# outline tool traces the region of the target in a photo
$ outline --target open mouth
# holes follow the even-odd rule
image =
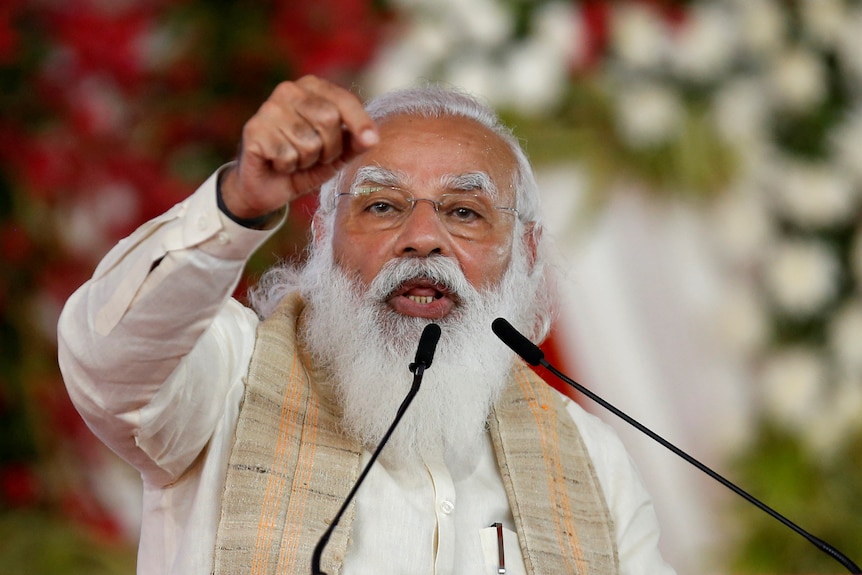
[[[452,296],[451,291],[444,285],[428,278],[416,278],[407,281],[400,285],[397,289],[393,291],[390,297],[402,296],[420,304],[429,304],[438,299]]]
[[[457,302],[456,296],[450,289],[443,285],[427,278],[417,278],[406,282],[393,291],[387,301],[396,312],[412,316],[434,318],[440,318],[448,314]]]
[[[423,296],[407,294],[404,296],[416,303],[421,304],[429,304],[440,297],[442,297],[442,295],[427,296]]]

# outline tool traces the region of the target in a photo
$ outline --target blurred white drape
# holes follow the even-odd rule
[[[560,259],[562,305],[559,323],[561,346],[576,367],[576,378],[617,407],[731,480],[722,460],[746,435],[749,402],[733,357],[722,351],[713,328],[721,280],[702,213],[665,200],[656,201],[635,190],[619,190],[598,211],[586,211],[582,180],[574,167],[540,171],[539,175],[548,227]],[[662,551],[680,573],[719,573],[716,555],[724,538],[720,517],[720,502],[732,496],[728,490],[615,416],[585,398],[584,405],[617,429],[636,461],[655,501],[663,531]]]

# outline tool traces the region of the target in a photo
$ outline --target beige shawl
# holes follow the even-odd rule
[[[299,296],[291,296],[259,328],[226,480],[214,559],[216,575],[309,574],[312,551],[359,475],[362,447],[339,432],[339,409],[321,394],[321,374],[313,371],[296,342],[297,320],[304,306]],[[504,392],[489,419],[489,427],[529,575],[560,573],[602,575],[619,573],[613,522],[587,451],[575,424],[568,416],[558,395],[520,361],[514,368]],[[346,551],[353,514],[352,505],[333,534],[323,557],[322,569],[331,574],[338,573]]]

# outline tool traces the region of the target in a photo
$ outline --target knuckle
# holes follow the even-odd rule
[[[259,124],[252,118],[243,126],[241,136],[241,143],[244,149],[258,143],[259,138]]]
[[[291,98],[295,97],[303,91],[299,87],[297,82],[285,81],[278,84],[273,91],[273,95],[274,99]]]
[[[260,107],[257,115],[256,113],[255,118],[258,118],[262,116],[266,117],[270,117],[275,116],[280,114],[281,108],[272,98],[263,102]]]
[[[341,123],[341,115],[338,109],[332,103],[325,101],[320,101],[316,107],[316,117],[318,122],[327,128],[336,127],[340,127]]]
[[[277,171],[289,173],[295,170],[300,159],[295,150],[291,149],[278,156],[273,161],[274,168],[275,167]]]
[[[296,83],[305,86],[314,87],[318,87],[324,85],[325,83],[322,79],[314,75],[309,74],[304,76],[303,76],[296,81]]]
[[[312,126],[303,121],[296,121],[291,123],[289,128],[289,132],[297,143],[303,146],[315,145],[319,145],[320,140],[319,136]]]

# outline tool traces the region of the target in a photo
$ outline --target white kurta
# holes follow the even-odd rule
[[[70,395],[95,434],[142,473],[144,484],[143,518],[137,573],[144,575],[208,575],[211,570],[226,470],[258,321],[255,314],[230,297],[241,275],[246,258],[272,233],[246,229],[228,220],[217,210],[214,175],[194,195],[123,240],[100,264],[92,279],[70,298],[59,321],[60,364]],[[496,573],[498,558],[496,532],[489,527],[494,522],[504,523],[507,573],[524,573],[511,514],[489,439],[478,461],[454,463],[443,458],[426,458],[422,468],[392,470],[377,462],[357,496],[355,518],[343,574],[364,573]],[[622,573],[628,575],[673,574],[658,552],[658,526],[652,504],[636,470],[613,430],[569,400],[566,408],[582,434],[615,521]]]

